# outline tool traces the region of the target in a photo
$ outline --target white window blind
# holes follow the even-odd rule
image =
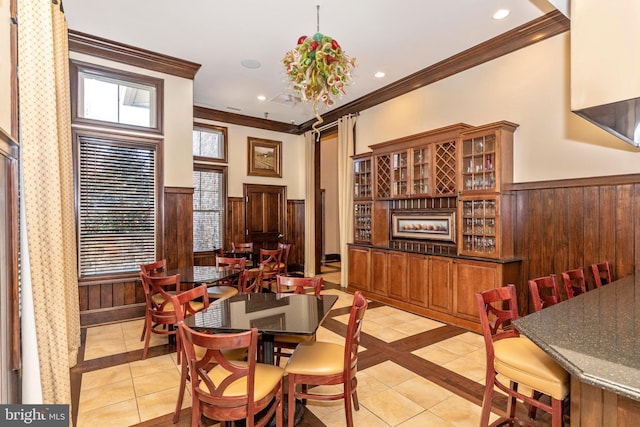
[[[80,136],[79,141],[79,267],[81,276],[131,272],[139,270],[139,264],[155,261],[156,233],[156,223],[155,219],[157,186],[156,177],[156,153],[155,146],[134,146],[125,142],[85,136]]]
[[[193,236],[194,252],[202,252],[213,251],[214,249],[223,247],[223,242],[224,238],[223,234],[224,216],[224,174],[222,170],[206,169],[196,169],[193,173],[194,186],[193,205]]]

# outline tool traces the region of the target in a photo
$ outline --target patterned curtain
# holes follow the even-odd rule
[[[72,150],[71,142],[67,28],[60,1],[18,0],[19,32],[18,44],[20,133],[22,183],[21,196],[24,203],[28,259],[21,261],[29,266],[22,271],[30,271],[31,294],[22,293],[23,302],[32,298],[43,404],[71,404],[71,394],[69,368],[75,365],[80,344],[80,331],[75,234]],[[34,348],[23,348],[23,352],[33,352]]]
[[[356,117],[352,116],[344,116],[338,120],[338,209],[340,232],[341,276],[341,287],[348,287],[348,248],[347,244],[353,241],[353,175],[352,170],[353,166],[351,157],[355,152],[354,130],[356,121]]]
[[[316,133],[311,131],[304,134],[305,144],[305,170],[307,171],[305,177],[305,242],[304,265],[304,273],[306,277],[312,277],[316,275],[315,266],[315,180],[315,164],[314,160],[315,150],[315,137]]]

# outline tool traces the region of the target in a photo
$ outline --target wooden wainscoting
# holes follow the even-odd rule
[[[609,261],[613,268],[614,277],[618,278],[634,273],[635,266],[640,266],[640,216],[638,212],[640,205],[640,174],[619,176],[516,184],[511,186],[516,196],[515,252],[522,257],[521,272],[521,283],[517,284],[518,290],[518,304],[523,315],[534,310],[530,303],[527,280],[554,273],[559,276],[561,272],[582,266],[585,270],[588,289],[594,288],[594,280],[588,266],[593,263]],[[561,285],[561,292],[564,299],[564,291]]]
[[[88,326],[141,317],[143,317],[145,312],[145,298],[142,286],[138,278],[132,278],[127,280],[115,282],[93,283],[80,283],[79,288],[80,318],[81,326]]]
[[[290,266],[289,271],[304,271],[304,263],[305,249],[304,245],[305,217],[305,207],[304,200],[287,200],[287,228],[285,237],[285,241],[292,244],[289,256],[288,262]],[[318,238],[316,242],[321,242]]]
[[[163,256],[167,261],[167,269],[187,267],[192,265],[194,256],[193,249],[193,188],[166,187],[164,195],[164,240]]]
[[[232,242],[245,242],[244,203],[242,197],[227,197],[227,207],[228,211],[227,218],[227,222],[224,247],[230,250],[232,247]]]

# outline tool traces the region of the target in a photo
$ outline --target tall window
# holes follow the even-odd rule
[[[226,190],[226,167],[202,165],[195,165],[193,174],[194,184],[193,207],[193,231],[194,253],[211,252],[218,248],[222,248],[224,244]]]
[[[212,125],[196,123],[193,130],[193,145],[194,167],[193,178],[194,184],[193,207],[193,238],[195,254],[212,254],[215,249],[224,247],[224,235],[226,223],[226,206],[227,170],[226,166],[214,165],[213,162],[227,162],[227,128]]]
[[[158,144],[153,142],[130,141],[125,137],[100,136],[77,131],[76,135],[78,207],[79,265],[80,277],[131,272],[138,270],[140,264],[155,261],[157,228],[156,214],[159,185],[158,181],[157,160]]]
[[[129,276],[139,270],[139,264],[155,261],[161,247],[161,228],[159,208],[162,194],[162,140],[151,136],[161,132],[163,88],[163,80],[71,60],[72,123],[74,139],[78,249],[78,266],[80,279],[88,280],[107,275]],[[136,136],[130,135],[135,130]]]

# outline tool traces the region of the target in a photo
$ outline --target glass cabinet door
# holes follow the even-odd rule
[[[428,146],[423,148],[417,148],[412,150],[412,194],[416,195],[421,194],[428,194],[430,190],[429,185],[430,164],[429,161],[429,150]]]
[[[370,158],[355,159],[353,164],[354,184],[354,199],[372,199],[372,167]]]
[[[485,190],[496,190],[496,171],[498,168],[496,150],[496,133],[493,133],[462,140],[462,187],[464,191]]]
[[[488,198],[486,199],[463,200],[461,206],[462,227],[461,234],[462,239],[461,246],[461,253],[469,255],[475,255],[489,257],[497,257],[497,222],[498,202],[496,198]]]
[[[406,196],[408,193],[408,153],[405,151],[392,154],[392,162],[393,196]]]

